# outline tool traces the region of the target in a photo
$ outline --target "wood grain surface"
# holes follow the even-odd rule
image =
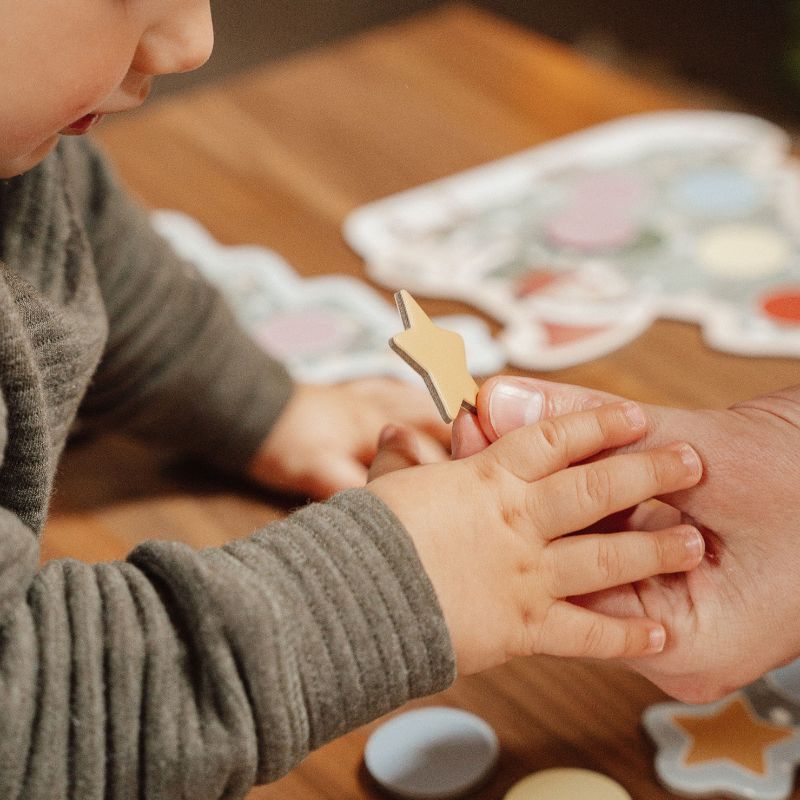
[[[306,275],[334,272],[362,276],[362,262],[345,244],[339,231],[345,214],[362,203],[625,114],[686,105],[652,87],[583,60],[574,52],[465,5],[455,4],[235,78],[229,82],[170,98],[126,117],[107,121],[97,132],[128,186],[149,206],[179,209],[194,216],[225,243],[260,243],[275,249]],[[462,680],[445,693],[421,702],[456,705],[483,716],[497,730],[503,747],[499,770],[476,798],[501,798],[512,783],[532,771],[551,766],[579,766],[603,771],[622,783],[635,798],[669,798],[653,776],[653,750],[638,726],[642,709],[663,696],[642,679],[615,666],[532,658]],[[63,462],[44,543],[43,558],[71,556],[93,561],[121,558],[140,540],[156,537],[181,539],[195,546],[213,545],[244,535],[287,512],[291,501],[261,493],[114,436],[72,444]],[[798,381],[800,362],[782,359],[748,359],[712,352],[702,344],[696,326],[661,321],[633,343],[607,357],[547,376],[623,394],[644,401],[683,406],[719,406]],[[380,797],[363,773],[362,752],[370,725],[321,748],[281,782],[253,790],[248,800],[312,800]],[[458,303],[424,301],[430,314],[467,310]]]

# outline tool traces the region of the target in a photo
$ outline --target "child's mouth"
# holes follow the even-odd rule
[[[81,135],[87,132],[102,118],[103,114],[87,114],[69,125],[61,131],[62,134],[69,135]]]

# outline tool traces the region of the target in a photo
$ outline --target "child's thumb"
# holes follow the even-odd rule
[[[395,425],[386,425],[381,431],[378,442],[378,451],[369,468],[368,482],[393,471],[421,464],[423,461],[416,437],[409,429]]]

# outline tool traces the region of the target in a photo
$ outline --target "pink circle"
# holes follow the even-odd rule
[[[547,227],[547,233],[551,240],[559,245],[589,251],[612,249],[621,247],[631,242],[636,234],[636,227],[630,217],[620,215],[616,216],[605,213],[581,212],[572,210],[560,215],[550,220]]]
[[[634,212],[643,192],[642,184],[631,176],[617,173],[602,173],[584,177],[574,185],[567,204],[552,217],[547,224],[547,233],[550,239],[558,245],[589,251],[602,250],[622,247],[633,240],[637,231]]]
[[[282,312],[272,316],[254,331],[255,340],[269,352],[279,358],[299,357],[326,353],[346,347],[352,339],[353,329],[342,316],[328,311],[313,309]]]
[[[597,209],[611,208],[620,209],[629,209],[638,203],[643,193],[642,182],[633,176],[621,173],[610,172],[584,176],[575,186],[573,192],[573,202],[583,207],[590,206]]]

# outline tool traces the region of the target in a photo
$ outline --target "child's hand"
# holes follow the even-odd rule
[[[247,475],[264,486],[323,499],[340,490],[364,485],[367,479],[367,471],[376,453],[379,433],[386,424],[399,424],[410,429],[418,464],[439,461],[449,458],[450,428],[441,421],[425,391],[395,380],[376,378],[331,385],[300,385],[247,469]]]
[[[479,453],[463,460],[385,472],[367,487],[387,503],[407,528],[439,598],[454,646],[460,673],[471,673],[503,662],[513,656],[537,653],[604,658],[633,657],[659,652],[664,646],[664,627],[642,616],[623,619],[603,615],[568,602],[567,598],[665,573],[694,569],[703,556],[703,539],[692,526],[682,525],[658,531],[568,535],[655,495],[693,486],[700,478],[703,466],[690,446],[677,444],[644,452],[618,455],[572,466],[604,450],[641,439],[648,424],[635,403],[617,403],[551,420],[513,431]],[[386,451],[395,450],[395,467],[413,459],[404,457],[402,440],[395,448],[390,434],[383,437]]]
[[[642,613],[666,625],[669,645],[660,655],[630,664],[665,692],[686,703],[709,703],[800,657],[800,629],[797,624],[800,565],[797,530],[800,513],[800,385],[739,402],[727,409],[686,409],[646,405],[649,424],[647,435],[623,449],[629,451],[655,447],[680,436],[692,442],[706,465],[703,480],[689,489],[663,498],[668,504],[638,508],[626,519],[615,520],[620,527],[662,527],[673,523],[667,517],[694,523],[706,536],[706,556],[698,568],[686,574],[644,581],[580,598],[579,602],[599,612],[623,616]],[[453,455],[472,455],[536,415],[550,417],[622,399],[594,389],[531,378],[499,376],[482,384],[477,400],[479,415],[463,414],[454,425]]]

